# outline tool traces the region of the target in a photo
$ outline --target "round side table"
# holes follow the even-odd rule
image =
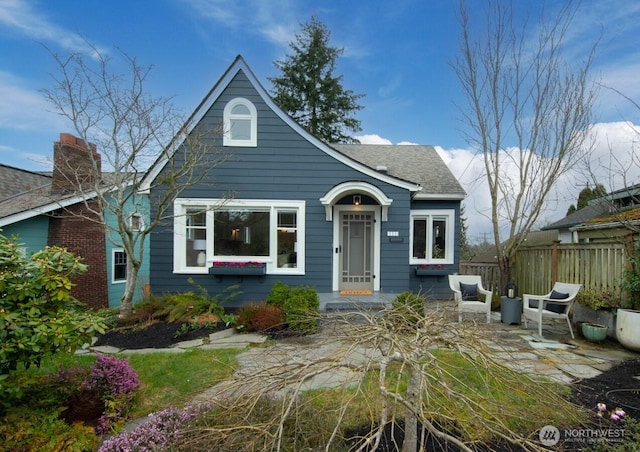
[[[521,325],[522,307],[522,298],[518,297],[510,298],[502,295],[501,300],[501,322],[507,324]]]

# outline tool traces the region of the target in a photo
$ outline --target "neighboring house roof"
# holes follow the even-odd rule
[[[51,194],[52,178],[50,174],[32,172],[0,164],[0,227],[21,221],[65,207],[72,205],[95,196],[93,192],[82,194],[75,193],[59,194]]]
[[[610,209],[607,213],[591,219],[575,226],[573,229],[577,230],[600,229],[605,229],[618,228],[625,225],[637,225],[640,221],[640,207],[612,213]]]
[[[608,203],[601,203],[599,204],[589,205],[553,223],[541,228],[542,231],[557,229],[568,229],[591,220],[604,214],[611,214],[611,205]]]
[[[168,148],[149,170],[141,184],[141,191],[148,191],[156,178],[181,144],[184,142],[185,138],[208,112],[218,98],[235,77],[238,72],[243,72],[268,107],[281,119],[301,136],[316,147],[337,160],[369,176],[396,186],[415,192],[425,190],[419,183],[408,178],[396,175],[381,173],[370,166],[339,151],[311,134],[282,110],[278,106],[255,76],[242,57],[238,55],[232,64],[201,102],[189,119],[181,132],[175,136]],[[455,199],[462,199],[463,195],[457,194]],[[448,168],[445,173],[449,173]]]
[[[38,173],[13,167],[8,165],[0,164],[0,191],[3,200],[16,195],[19,195],[51,183],[51,177],[42,173]]]
[[[353,144],[331,144],[337,150],[377,171],[386,171],[389,175],[415,183],[421,186],[422,190],[415,195],[415,199],[463,199],[466,194],[462,187],[446,165],[433,146],[427,145],[375,145]]]

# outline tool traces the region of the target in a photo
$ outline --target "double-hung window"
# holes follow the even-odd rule
[[[304,231],[305,203],[301,201],[271,200],[177,199],[175,203],[174,238],[174,271],[182,273],[203,273],[215,262],[261,262],[266,264],[267,273],[276,274],[304,274]]]
[[[127,257],[126,253],[122,250],[114,250],[112,257],[112,283],[119,283],[126,282],[127,266]]]
[[[411,249],[410,264],[449,264],[453,263],[454,257],[454,226],[455,212],[452,210],[416,210],[411,212],[411,223],[410,227],[411,245]]]

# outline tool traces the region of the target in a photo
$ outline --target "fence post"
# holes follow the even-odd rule
[[[558,246],[560,242],[560,241],[555,240],[554,242],[553,240],[552,255],[552,282],[550,283],[555,284],[558,280]]]

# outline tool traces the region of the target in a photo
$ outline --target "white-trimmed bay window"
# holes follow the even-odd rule
[[[304,229],[305,201],[266,200],[177,199],[174,204],[175,211],[174,228],[174,271],[180,273],[206,273],[213,262],[265,262],[268,274],[304,274]]]
[[[454,257],[454,242],[455,210],[413,210],[411,214],[410,235],[411,239],[410,250],[411,251],[410,260],[410,264],[449,264],[453,263]]]
[[[244,98],[235,98],[228,102],[225,106],[223,113],[224,128],[223,145],[228,146],[242,146],[253,147],[257,146],[257,111],[254,105],[248,100]]]

